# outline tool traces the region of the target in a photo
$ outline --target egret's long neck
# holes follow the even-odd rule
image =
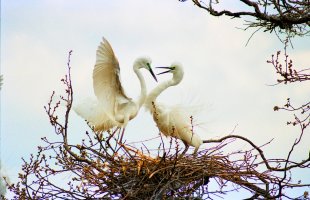
[[[160,84],[149,93],[145,101],[145,104],[146,108],[152,111],[153,107],[152,102],[156,103],[156,98],[165,90],[169,87],[172,86],[179,84],[179,83],[182,79],[182,77],[178,78],[174,77],[172,79],[164,82]]]
[[[140,84],[141,90],[140,95],[136,103],[139,105],[140,108],[144,103],[146,98],[146,95],[147,91],[145,82],[144,78],[141,73],[139,69],[140,68],[134,67],[134,69],[133,67],[134,71],[136,74],[140,82]]]

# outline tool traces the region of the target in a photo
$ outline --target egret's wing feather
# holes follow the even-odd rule
[[[89,125],[93,127],[95,131],[105,131],[115,126],[119,126],[119,124],[108,116],[105,111],[102,105],[96,100],[89,98],[87,98],[79,104],[78,105],[73,107],[74,111],[80,116],[86,120],[89,124]]]
[[[176,126],[176,114],[171,108],[159,103],[156,103],[154,108],[152,111],[153,116],[156,122],[158,127],[163,134],[167,136],[172,136],[178,138],[179,138],[175,128]]]
[[[194,147],[199,148],[199,147],[202,143],[202,141],[198,134],[193,132],[193,121],[191,110],[192,112],[192,108],[188,107],[173,106],[171,107],[170,107],[167,113],[168,117],[167,118],[168,122],[171,127],[175,127],[171,130],[168,130],[168,135],[170,135],[173,137],[180,139],[187,144]]]
[[[194,151],[197,151],[199,147],[203,142],[198,134],[193,130],[196,122],[195,116],[200,113],[199,112],[198,107],[202,107],[200,106],[181,106],[177,105],[172,107],[170,114],[172,116],[176,127],[178,127],[177,133],[179,138],[186,142],[189,146],[193,146],[197,149]]]
[[[118,61],[114,53],[112,48],[108,42],[104,37],[103,40],[98,47],[96,55],[96,62],[95,66],[93,70],[93,84],[94,92],[101,104],[104,106],[105,112],[113,116],[115,111],[115,106],[117,105],[117,101],[121,100],[125,101],[129,99],[125,94],[121,84],[119,74],[120,70]]]
[[[187,109],[186,107],[182,107],[177,105],[175,106],[168,106],[161,104],[156,104],[156,108],[154,112],[158,112],[156,114],[158,119],[157,124],[163,133],[168,136],[172,136],[180,139],[184,139],[180,133],[184,132],[180,130],[184,129],[191,130],[192,128],[192,119],[191,117],[192,115],[190,111],[192,109]]]
[[[176,106],[173,106],[169,107],[169,124],[170,124],[174,127],[173,134],[176,138],[182,139],[182,138],[179,134],[179,130],[188,126],[189,126],[190,122],[190,118],[187,118],[187,116],[183,115],[182,109]]]

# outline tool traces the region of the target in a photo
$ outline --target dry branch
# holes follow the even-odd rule
[[[221,16],[225,15],[234,18],[243,18],[246,22],[247,28],[256,28],[261,29],[261,27],[265,31],[280,33],[285,33],[289,36],[293,36],[298,35],[298,36],[307,35],[310,30],[310,0],[283,0],[279,1],[271,0],[234,0],[233,2],[238,5],[239,4],[241,5],[237,8],[241,10],[234,10],[233,8],[225,7],[225,1],[221,0],[192,0],[193,4],[206,11],[210,14],[214,16]],[[178,0],[184,2],[188,0]]]

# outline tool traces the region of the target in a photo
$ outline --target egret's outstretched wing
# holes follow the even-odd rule
[[[96,55],[96,62],[95,66],[93,70],[93,84],[94,92],[97,97],[99,101],[104,107],[106,114],[114,116],[115,112],[115,107],[119,100],[126,102],[130,99],[125,95],[125,94],[120,81],[119,74],[120,70],[118,61],[114,53],[112,48],[108,42],[104,37],[103,40],[98,47]]]

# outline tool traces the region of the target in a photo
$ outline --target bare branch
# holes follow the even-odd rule
[[[230,8],[225,8],[225,1],[219,0],[192,0],[193,3],[200,8],[203,9],[213,16],[221,16],[226,15],[235,18],[244,18],[247,23],[248,28],[264,28],[265,31],[273,32],[285,33],[291,37],[296,35],[300,36],[309,34],[310,29],[310,4],[309,0],[294,1],[288,0],[274,1],[276,0],[235,0],[234,3],[240,3],[244,6],[240,6],[245,10],[235,11]],[[254,21],[248,21],[246,17],[254,18]],[[187,0],[182,0],[183,2]]]

